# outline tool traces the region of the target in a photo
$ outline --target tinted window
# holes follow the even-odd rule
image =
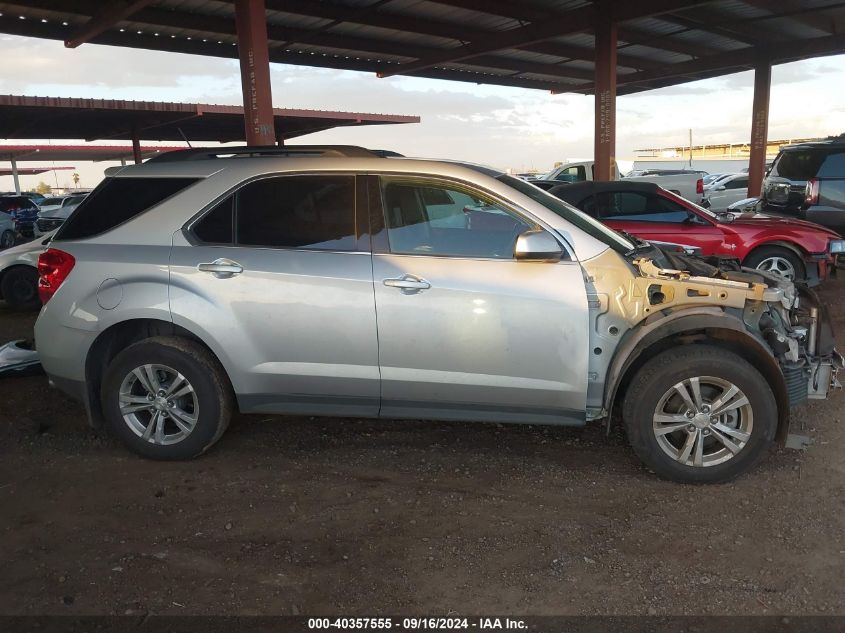
[[[741,178],[736,178],[725,182],[724,184],[726,189],[747,189],[748,185],[748,177],[743,177]]]
[[[195,223],[192,229],[193,234],[202,242],[214,244],[230,244],[234,243],[233,228],[233,196],[229,196],[204,215],[199,221]]]
[[[137,216],[197,182],[195,178],[112,178],[106,179],[80,203],[68,220],[63,224],[56,236],[55,240],[70,239],[81,239],[101,234]]]
[[[0,211],[6,212],[10,212],[14,210],[37,208],[35,204],[31,202],[29,198],[21,197],[10,197],[12,196],[0,199]]]
[[[673,223],[681,223],[689,221],[690,212],[678,203],[658,195],[635,192],[600,192],[582,202],[583,210],[593,216],[603,220]]]
[[[356,250],[355,213],[355,188],[353,176],[297,176],[265,178],[248,184],[237,192],[237,242],[242,245],[329,250]]]
[[[835,153],[832,153],[827,156],[818,173],[818,177],[823,178],[845,178],[845,152],[839,152]]]
[[[771,175],[785,178],[791,180],[805,181],[815,177],[825,157],[824,151],[800,150],[794,151],[785,151],[780,154],[773,165]]]
[[[403,254],[423,254],[445,256],[496,258],[512,258],[517,235],[532,227],[527,221],[478,194],[452,187],[414,184],[409,182],[385,180],[383,184],[383,197],[391,252]]]

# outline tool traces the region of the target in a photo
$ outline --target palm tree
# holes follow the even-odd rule
[[[80,181],[80,177],[78,173],[73,173],[72,178],[74,185],[75,188],[79,188],[78,187]]]

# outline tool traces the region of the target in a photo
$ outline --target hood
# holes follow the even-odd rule
[[[839,239],[839,235],[833,231],[814,223],[796,218],[790,218],[779,216],[774,216],[761,213],[738,213],[733,212],[735,219],[724,223],[730,226],[742,227],[743,226],[760,229],[765,228],[788,228],[818,231]]]

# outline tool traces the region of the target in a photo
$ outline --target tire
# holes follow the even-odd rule
[[[38,292],[38,273],[36,269],[29,266],[16,266],[9,269],[3,276],[0,286],[3,298],[8,305],[16,309],[24,309],[31,310],[40,308],[41,302]]]
[[[182,460],[194,458],[205,452],[220,438],[227,427],[234,409],[234,398],[229,380],[217,359],[206,348],[185,338],[164,336],[146,339],[127,347],[112,360],[104,374],[101,391],[101,402],[108,427],[129,449],[145,457],[160,460]],[[145,366],[153,371],[162,391],[172,390],[173,394],[149,401],[148,394],[151,381]],[[182,394],[186,389],[180,378],[186,380],[191,391]],[[128,409],[121,412],[121,401]]]
[[[803,261],[795,252],[787,248],[775,246],[766,246],[754,250],[742,264],[746,267],[767,271],[789,277],[783,274],[790,266],[794,272],[791,280],[801,280],[806,279],[806,269]]]
[[[0,234],[0,249],[6,250],[4,249],[10,248],[14,246],[16,241],[16,236],[14,231],[7,229]]]
[[[648,361],[638,370],[628,387],[623,406],[623,417],[630,444],[639,458],[658,475],[676,482],[700,484],[726,482],[750,470],[766,453],[775,436],[778,420],[777,404],[768,382],[754,367],[738,355],[718,347],[706,345],[689,345],[664,351]],[[737,403],[741,405],[719,415],[717,424],[713,426],[709,403],[718,405],[720,397],[730,391],[729,385],[740,391],[721,404]],[[690,418],[690,408],[677,389],[678,385],[684,389],[696,413]],[[698,379],[699,393],[697,398],[690,379]],[[721,438],[725,438],[740,450],[733,452]],[[657,415],[666,416],[660,420],[655,420]]]

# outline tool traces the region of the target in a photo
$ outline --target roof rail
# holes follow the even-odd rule
[[[348,157],[371,158],[384,156],[383,151],[372,151],[362,147],[349,145],[297,145],[295,146],[244,146],[222,147],[204,147],[170,151],[159,154],[145,161],[146,163],[179,162],[236,157]]]

